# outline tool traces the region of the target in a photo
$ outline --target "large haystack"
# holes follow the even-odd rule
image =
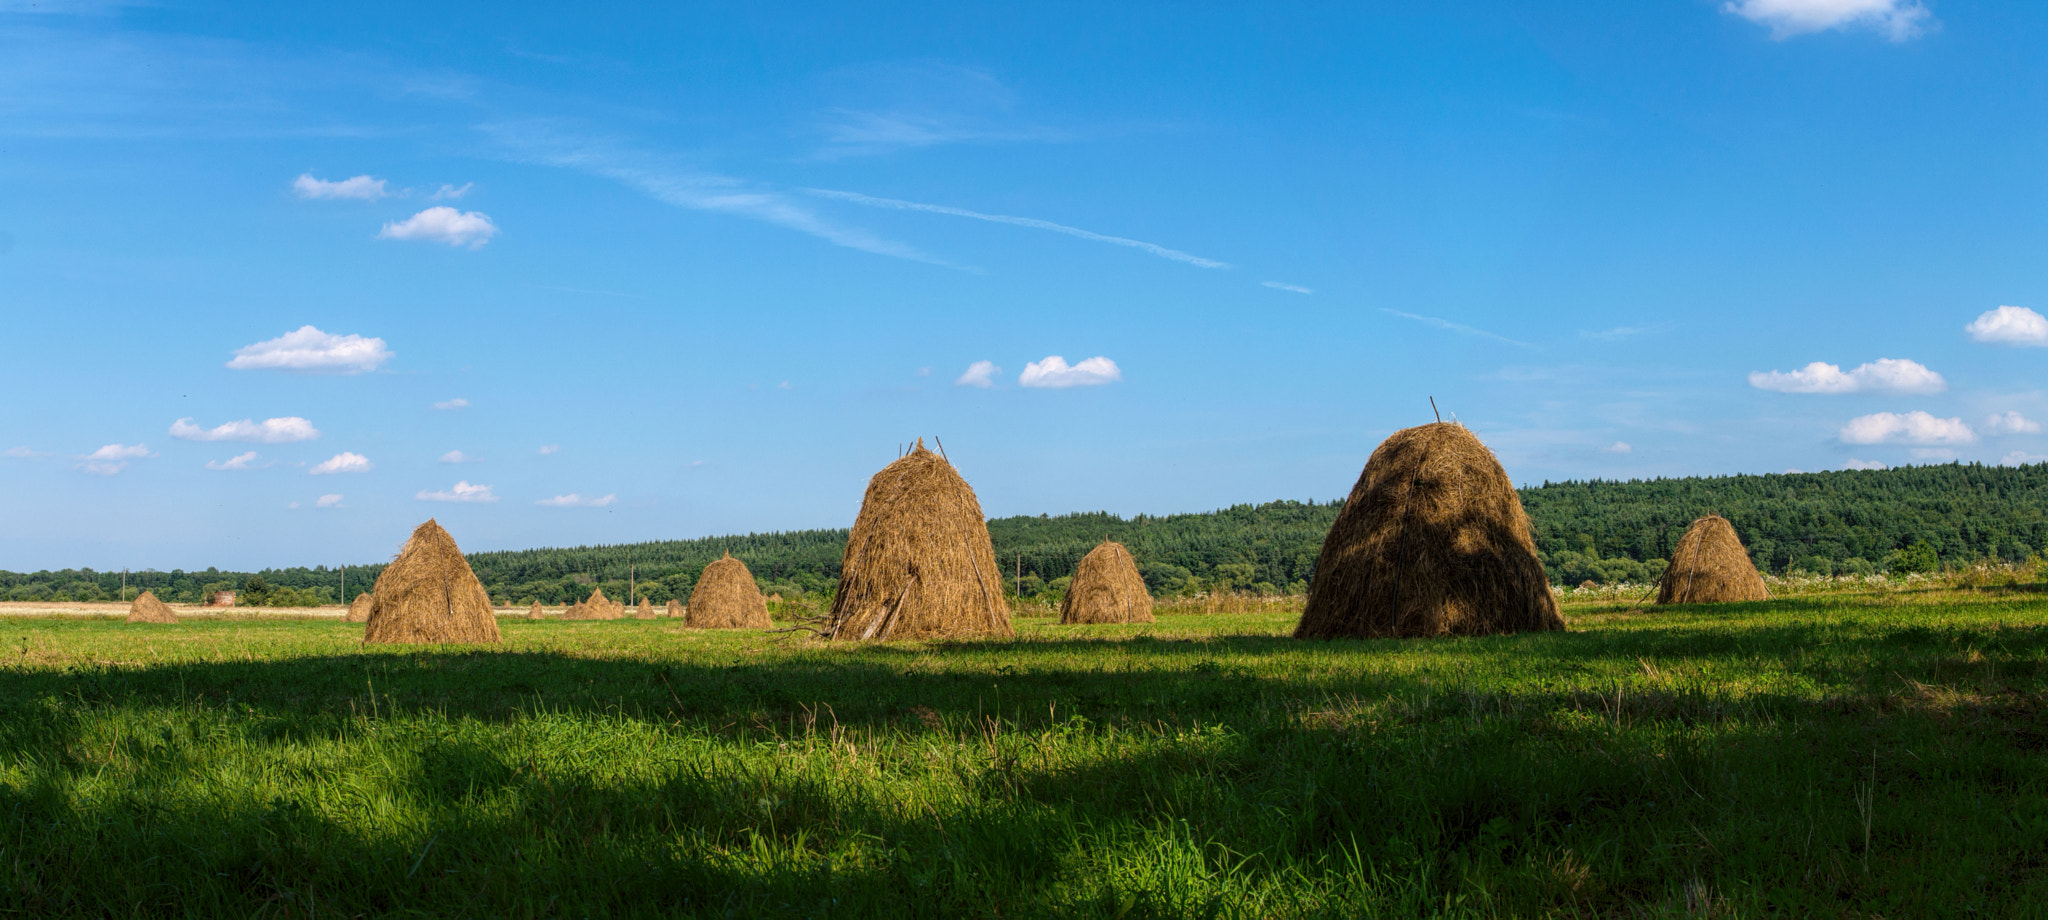
[[[491,600],[450,535],[432,518],[416,529],[395,560],[384,569],[374,584],[364,641],[368,643],[494,643],[501,640]]]
[[[367,622],[370,610],[373,604],[373,592],[362,592],[350,603],[344,622],[357,623]]]
[[[1679,541],[1660,584],[1656,604],[1767,600],[1769,596],[1767,588],[1731,524],[1722,516],[1711,514],[1694,521]]]
[[[572,606],[565,616],[569,619],[614,620],[623,617],[623,605],[612,601],[605,596],[600,587],[594,589],[591,595],[583,601]]]
[[[637,619],[646,620],[655,618],[656,614],[648,598],[642,597],[637,605],[634,616]]]
[[[844,553],[840,578],[825,633],[830,638],[847,640],[953,638],[1014,635],[985,520],[973,491],[946,460],[925,448],[920,440],[914,449],[871,478]]]
[[[1532,540],[1529,523],[1513,485],[1494,456],[1472,433],[1457,424],[1440,422],[1397,431],[1375,450],[1324,541],[1296,638],[1474,635],[1565,629]]]
[[[527,618],[531,620],[540,620],[545,618],[545,612],[543,606],[540,601],[536,599],[531,605],[527,614]]]
[[[688,604],[685,625],[698,628],[749,628],[766,629],[772,625],[765,600],[744,562],[726,553],[723,558],[709,563],[696,582]]]
[[[1085,555],[1077,567],[1061,607],[1061,624],[1140,623],[1154,622],[1153,601],[1129,551],[1121,543],[1105,541]]]
[[[667,602],[666,611],[666,616],[673,618],[684,617],[684,608],[681,602],[673,598]]]
[[[152,591],[143,590],[132,602],[126,621],[132,623],[175,624],[179,622],[173,610],[157,598]]]

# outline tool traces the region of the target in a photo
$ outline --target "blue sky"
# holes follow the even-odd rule
[[[0,3],[0,303],[9,347],[0,375],[0,569],[305,565],[385,559],[417,521],[438,516],[468,549],[522,548],[849,525],[866,479],[915,437],[940,438],[991,514],[1192,511],[1278,498],[1341,498],[1378,440],[1441,409],[1480,432],[1518,482],[1808,470],[1964,460],[2022,463],[2048,456],[2043,263],[2048,7],[1953,0],[1673,0],[1573,3],[908,5],[883,12],[759,4],[664,9],[470,4]]]

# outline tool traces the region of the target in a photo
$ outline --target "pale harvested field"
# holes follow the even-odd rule
[[[173,611],[181,618],[220,620],[259,618],[338,619],[345,617],[346,607],[342,605],[325,605],[314,607],[246,607],[218,608],[187,604],[170,604]],[[76,602],[72,601],[28,602],[8,601],[0,603],[0,616],[61,616],[126,618],[130,606],[128,602]],[[524,617],[527,608],[504,607],[495,609],[497,615],[503,617]],[[564,607],[543,608],[549,616],[561,617]]]

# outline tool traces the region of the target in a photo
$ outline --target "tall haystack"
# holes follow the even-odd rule
[[[1154,622],[1153,601],[1129,551],[1120,543],[1106,540],[1088,553],[1078,565],[1061,606],[1061,624],[1146,623]]]
[[[1496,458],[1471,432],[1458,424],[1437,422],[1395,432],[1374,451],[1324,541],[1296,638],[1472,636],[1566,628],[1535,550],[1529,523],[1514,487]]]
[[[1668,567],[1661,581],[1656,604],[1767,600],[1769,591],[1729,521],[1714,513],[1694,521],[1678,542]]]
[[[684,617],[684,606],[677,600],[672,598],[667,602],[666,611],[666,616],[673,618]]]
[[[527,618],[531,620],[540,620],[545,618],[545,612],[543,606],[540,601],[536,599],[531,605],[527,614]]]
[[[698,579],[689,600],[685,625],[697,628],[749,628],[766,629],[772,625],[764,598],[745,564],[728,553],[708,564]]]
[[[648,598],[642,597],[637,605],[634,616],[637,619],[646,620],[655,618],[656,614]]]
[[[432,518],[415,530],[395,560],[384,569],[372,587],[373,599],[366,624],[365,643],[494,643],[501,640],[491,600],[450,535]]]
[[[350,603],[344,622],[357,623],[367,622],[370,610],[373,604],[373,592],[362,592]]]
[[[842,560],[841,575],[825,631],[828,638],[849,640],[951,638],[1014,635],[985,520],[973,491],[946,459],[926,449],[920,439],[914,449],[875,475],[868,485]]]
[[[179,622],[173,610],[157,598],[152,591],[143,590],[132,602],[126,621],[132,623],[175,624]]]
[[[606,597],[600,587],[594,589],[589,597],[571,607],[565,617],[569,619],[608,620],[620,619],[623,615],[623,605],[612,601]]]

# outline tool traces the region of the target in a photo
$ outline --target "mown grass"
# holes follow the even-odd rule
[[[2048,899],[2048,605],[2026,591],[1851,593],[1720,607],[1646,611],[1618,604],[1574,608],[1571,633],[1443,641],[1294,642],[1287,612],[1164,617],[1154,626],[1070,628],[1026,620],[1016,641],[848,647],[683,629],[666,621],[506,622],[500,649],[362,648],[359,625],[303,620],[212,621],[165,628],[56,617],[0,620],[0,910],[39,916],[1441,916],[2044,916]]]

